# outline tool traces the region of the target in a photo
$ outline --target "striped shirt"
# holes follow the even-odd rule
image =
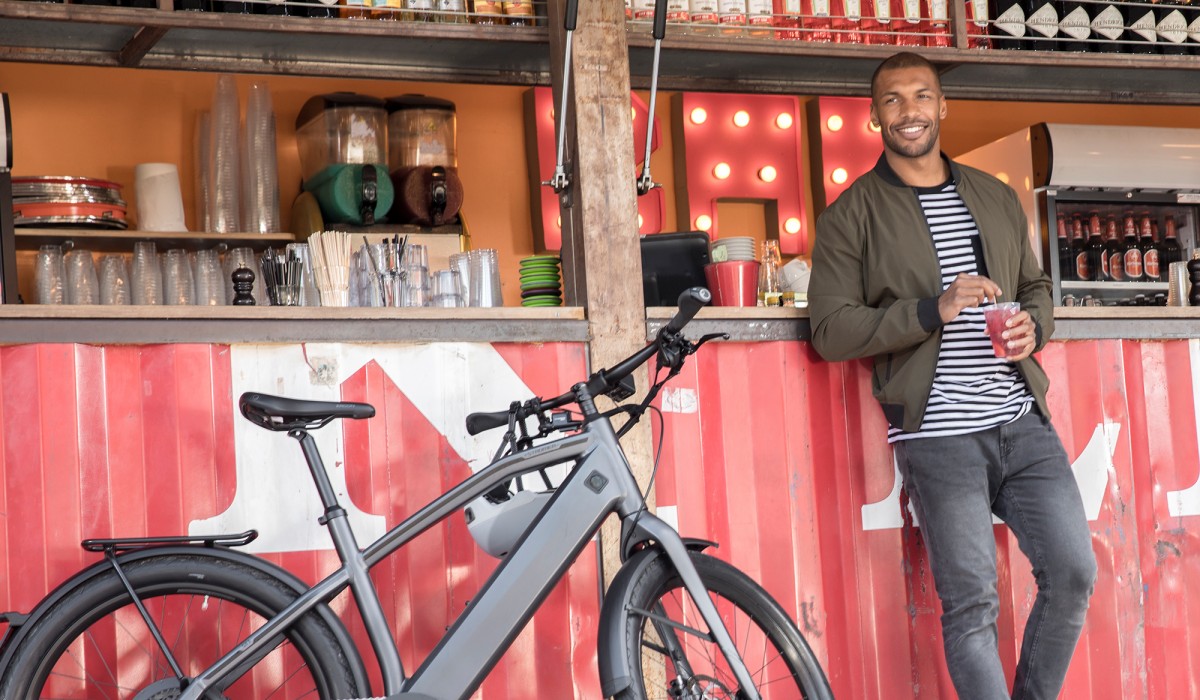
[[[1032,407],[1033,397],[1013,362],[995,356],[989,337],[981,308],[967,308],[943,327],[938,360],[929,399],[921,426],[917,432],[905,432],[897,428],[889,428],[889,442],[916,438],[961,435],[1005,424],[1024,416]],[[961,274],[986,274],[981,261],[981,247],[977,225],[956,190],[953,181],[937,188],[915,188],[929,227],[940,265],[943,291]]]

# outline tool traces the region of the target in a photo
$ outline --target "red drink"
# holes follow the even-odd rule
[[[996,357],[1007,357],[1016,353],[1010,352],[1006,345],[1007,341],[1003,338],[1003,334],[1007,329],[1006,322],[1020,311],[1020,304],[1016,302],[1004,302],[985,307],[983,311],[988,335],[992,343],[994,352]]]

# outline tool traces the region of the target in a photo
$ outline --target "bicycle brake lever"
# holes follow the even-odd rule
[[[722,340],[728,340],[731,336],[727,333],[713,333],[702,336],[697,342],[689,343],[688,354],[693,354],[704,344],[710,341],[719,339]]]

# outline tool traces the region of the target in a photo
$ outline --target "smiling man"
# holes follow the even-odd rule
[[[884,150],[875,167],[841,195],[818,219],[809,294],[812,343],[829,361],[873,357],[872,387],[890,427],[888,435],[917,518],[943,609],[942,624],[947,668],[962,700],[1000,700],[1011,696],[998,651],[997,617],[999,608],[993,514],[1006,521],[1031,564],[1039,590],[1026,625],[1011,698],[1049,700],[1058,696],[1083,625],[1096,574],[1090,534],[1079,491],[1046,406],[1047,377],[1033,356],[1054,330],[1049,284],[1030,247],[1026,217],[1014,191],[993,177],[950,160],[940,152],[940,126],[948,111],[936,68],[917,53],[901,53],[884,60],[872,78],[871,122],[880,129]],[[1019,301],[1022,310],[1008,320],[998,349],[989,340],[983,311],[998,301]]]

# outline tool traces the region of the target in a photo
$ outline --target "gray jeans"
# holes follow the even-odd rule
[[[961,700],[998,700],[1010,697],[998,652],[997,616],[999,607],[993,513],[1008,524],[1031,565],[1039,589],[1026,626],[1011,699],[1053,700],[1057,698],[1083,625],[1096,574],[1096,563],[1080,493],[1061,443],[1052,425],[1035,410],[1010,424],[961,436],[912,439],[895,443],[898,462],[920,526],[943,611],[942,622],[946,663]]]

